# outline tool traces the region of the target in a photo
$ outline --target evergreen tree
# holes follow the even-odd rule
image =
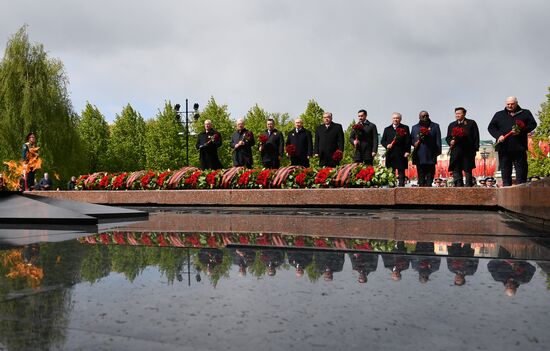
[[[109,164],[107,170],[114,172],[131,171],[141,170],[145,168],[145,150],[144,146],[145,132],[145,122],[141,115],[128,104],[122,111],[120,115],[116,115],[114,123],[111,129],[111,136],[109,140],[108,152]]]
[[[79,140],[76,128],[78,118],[73,112],[67,89],[68,80],[61,61],[49,57],[41,44],[33,44],[29,42],[26,27],[22,27],[17,33],[10,38],[7,44],[4,56],[0,64],[0,160],[17,160],[21,158],[21,148],[27,134],[32,130],[36,133],[41,156],[43,160],[42,170],[49,172],[53,175],[59,174],[65,179],[80,171],[83,165]]]
[[[82,143],[82,148],[87,162],[85,172],[92,173],[106,169],[108,163],[107,160],[107,149],[109,141],[109,126],[104,117],[96,106],[92,106],[88,101],[83,112],[77,129]]]
[[[183,129],[177,120],[175,111],[172,105],[168,102],[166,102],[163,110],[158,113],[155,119],[147,123],[145,142],[145,146],[146,162],[147,168],[156,170],[177,169],[181,168],[185,162],[185,144],[182,136],[177,134]],[[194,148],[194,142],[190,147]]]
[[[538,140],[542,140],[549,141],[550,135],[550,87],[548,88],[549,94],[546,95],[547,99],[544,103],[541,104],[541,109],[538,113],[539,120],[537,128],[535,131],[535,136]]]
[[[227,168],[232,166],[232,150],[230,146],[230,141],[231,135],[235,130],[235,122],[230,119],[230,115],[227,111],[227,105],[218,105],[213,97],[211,97],[203,111],[201,113],[199,119],[193,122],[193,131],[200,132],[204,131],[204,120],[212,120],[213,128],[221,134],[222,140],[222,145],[218,150],[218,154],[223,167]],[[194,165],[199,165],[198,156],[198,150],[195,149],[196,138],[191,145],[191,140],[190,138],[190,162]],[[191,152],[193,149],[193,155]]]

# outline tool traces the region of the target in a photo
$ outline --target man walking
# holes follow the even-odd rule
[[[488,131],[497,141],[495,148],[498,154],[503,183],[503,187],[512,185],[512,166],[516,171],[516,180],[518,184],[526,183],[528,170],[527,157],[527,150],[528,148],[527,139],[528,134],[536,128],[537,124],[532,114],[529,110],[523,109],[518,105],[518,101],[516,97],[512,96],[506,99],[506,106],[504,110],[496,112],[488,126]]]
[[[401,123],[402,115],[395,111],[392,115],[392,124],[384,129],[383,134],[381,139],[381,143],[386,150],[386,167],[397,170],[398,174],[398,185],[402,188],[405,184],[405,171],[408,167],[408,157],[411,150],[411,135],[408,126]]]
[[[355,150],[353,158],[354,162],[361,162],[369,165],[373,165],[373,161],[378,149],[378,134],[376,125],[367,120],[367,111],[363,109],[358,111],[358,119],[357,128],[354,127],[350,134],[350,143],[354,146]]]
[[[456,187],[464,187],[463,174],[464,171],[466,178],[466,186],[471,187],[475,186],[472,175],[472,171],[475,167],[475,158],[476,154],[479,149],[479,132],[478,127],[475,121],[470,119],[466,119],[467,110],[463,107],[457,107],[455,110],[455,121],[449,124],[447,132],[446,140],[450,148],[450,158],[448,170],[452,172],[454,185]]]
[[[413,126],[411,132],[413,149],[413,164],[417,166],[418,176],[418,186],[423,187],[431,187],[434,179],[435,171],[435,167],[437,163],[437,158],[441,153],[442,149],[441,140],[441,134],[439,125],[431,121],[428,112],[423,110],[419,114],[419,123]]]
[[[323,115],[323,123],[316,130],[314,152],[316,157],[319,157],[319,165],[322,167],[333,167],[338,166],[343,155],[344,147],[344,133],[341,124],[335,123],[332,121],[333,117],[332,113],[326,111]],[[337,150],[341,151],[339,155],[335,154]]]

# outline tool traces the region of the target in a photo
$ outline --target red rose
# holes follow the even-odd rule
[[[215,186],[217,178],[216,177],[219,172],[217,171],[211,171],[206,177],[206,183],[211,186]]]
[[[405,137],[407,133],[407,131],[403,128],[398,128],[400,127],[396,128],[396,137]]]
[[[258,139],[260,140],[258,141],[262,144],[265,144],[268,140],[268,136],[264,134],[261,134]]]
[[[327,179],[329,175],[332,170],[332,168],[324,168],[320,170],[319,171],[316,176],[314,182],[316,184],[326,184]]]
[[[465,135],[465,130],[461,127],[454,127],[452,130],[452,138],[464,137]]]
[[[337,162],[341,161],[343,157],[343,153],[342,151],[337,149],[334,153],[333,152],[332,159],[336,162]]]
[[[296,155],[296,149],[295,145],[291,144],[290,144],[285,147],[285,149],[286,153],[290,156],[288,157],[292,157]]]
[[[367,182],[371,181],[375,173],[374,167],[370,166],[369,167],[362,169],[357,173],[356,178],[358,180],[362,180],[366,182]]]
[[[245,186],[248,184],[250,176],[254,171],[255,170],[251,170],[244,172],[239,178],[237,184],[240,186]]]
[[[190,176],[190,177],[185,180],[185,185],[187,185],[193,188],[196,188],[198,181],[199,178],[202,172],[200,170],[195,172]]]
[[[521,130],[525,128],[525,126],[526,126],[524,121],[519,119],[516,119],[515,121],[515,125]]]
[[[110,179],[108,175],[104,175],[99,184],[100,187],[103,188],[107,187],[109,185],[109,181]]]
[[[161,173],[158,177],[156,182],[159,187],[162,187],[166,178],[170,173],[171,172],[167,171],[162,173]]]
[[[352,125],[352,129],[358,133],[362,132],[364,130],[363,128],[363,124],[359,123]]]
[[[271,170],[267,169],[269,170],[264,170],[259,173],[256,182],[256,184],[260,185],[264,187],[267,187],[269,183],[269,179],[271,172]]]
[[[296,183],[301,187],[305,187],[305,183],[307,175],[306,172],[301,172],[301,173],[297,175],[295,179],[296,179]]]

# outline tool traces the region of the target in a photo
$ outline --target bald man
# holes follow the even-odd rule
[[[519,106],[517,97],[511,96],[506,99],[506,106],[504,110],[496,112],[488,127],[489,132],[499,143],[496,148],[498,152],[499,162],[504,187],[512,185],[512,166],[516,171],[516,180],[517,184],[526,183],[528,170],[527,157],[527,135],[536,128],[537,124],[532,114],[529,110],[523,109]],[[518,132],[512,132],[514,133],[505,139],[505,135],[512,131],[514,126],[519,119],[526,126]]]

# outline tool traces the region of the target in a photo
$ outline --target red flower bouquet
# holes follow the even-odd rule
[[[398,127],[395,129],[396,134],[393,139],[388,146],[387,149],[389,149],[393,147],[397,141],[403,139],[407,134],[406,128]],[[386,150],[386,153],[383,155],[386,156],[387,152]]]
[[[497,141],[494,145],[495,148],[497,148],[502,142],[515,133],[521,133],[522,130],[525,129],[526,126],[524,121],[519,119],[515,119],[515,123],[512,128],[512,130],[505,135],[504,134],[504,138],[500,143],[497,139]]]
[[[296,156],[296,149],[295,145],[291,144],[290,144],[285,147],[285,150],[289,157],[293,157]]]
[[[271,174],[272,174],[272,170],[268,169],[266,170],[264,170],[259,173],[256,180],[256,184],[260,186],[262,188],[267,188],[270,182]]]
[[[330,175],[333,169],[333,168],[328,167],[320,170],[318,172],[315,178],[314,183],[314,184],[318,184],[323,186],[327,186],[330,181],[329,175]]]
[[[342,160],[343,156],[343,152],[340,150],[338,149],[333,153],[332,158],[335,162],[340,162]]]
[[[258,139],[261,144],[265,144],[268,140],[268,136],[265,134],[261,134],[258,138]]]
[[[360,170],[357,174],[355,178],[358,180],[361,180],[366,183],[370,181],[371,181],[375,174],[375,171],[373,166],[367,166],[369,167]]]
[[[451,132],[451,134],[452,140],[456,141],[457,139],[462,138],[466,136],[466,132],[464,128],[462,127],[454,127]],[[451,154],[451,150],[454,148],[454,144],[451,144],[449,150],[447,154],[449,155]]]

